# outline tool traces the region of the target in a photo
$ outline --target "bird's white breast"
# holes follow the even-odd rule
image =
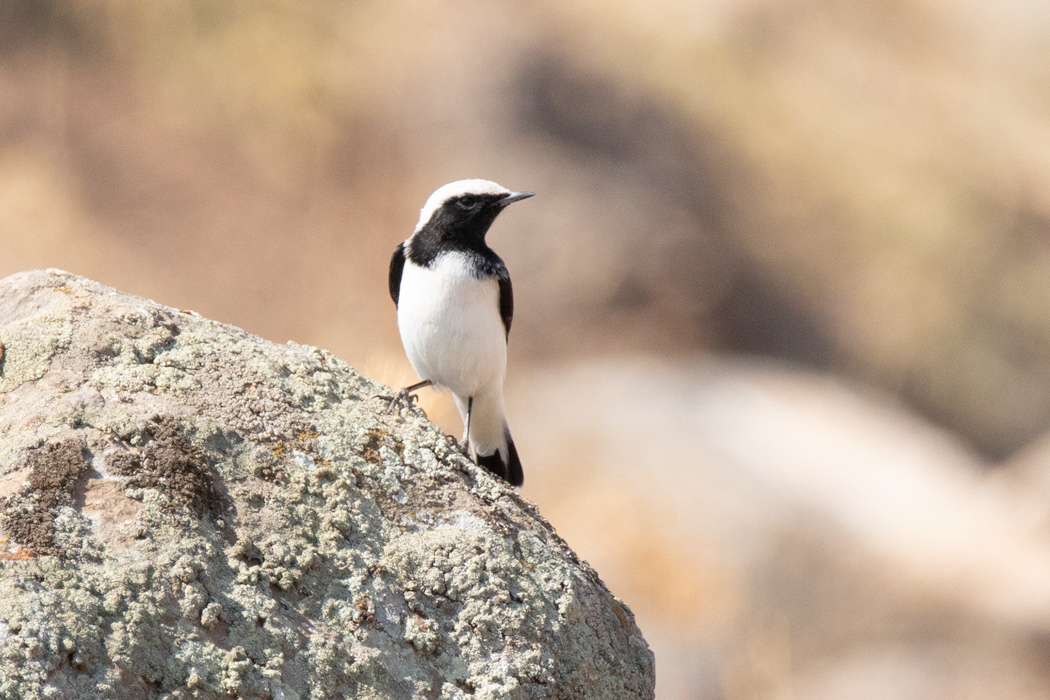
[[[506,337],[499,311],[499,290],[496,278],[478,279],[471,274],[469,257],[459,252],[447,252],[439,255],[428,268],[407,261],[403,269],[398,304],[398,326],[408,358],[419,376],[446,387],[463,398],[502,386],[506,365]]]

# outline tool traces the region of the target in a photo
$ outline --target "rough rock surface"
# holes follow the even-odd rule
[[[125,294],[67,273],[35,270],[0,280],[0,547],[0,699],[75,698],[434,698],[653,698],[654,660],[630,612],[571,551],[530,504],[461,456],[455,445],[413,408],[388,416],[373,395],[390,392],[324,351],[299,345],[277,346],[235,328]]]

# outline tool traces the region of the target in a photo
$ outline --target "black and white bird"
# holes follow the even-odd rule
[[[451,390],[464,423],[464,440],[476,463],[515,486],[523,484],[523,470],[505,418],[503,390],[507,356],[507,342],[513,315],[513,296],[510,276],[502,259],[486,245],[485,236],[498,214],[510,204],[532,196],[530,192],[513,192],[489,180],[473,179],[449,183],[436,190],[426,201],[413,234],[395,249],[389,270],[389,290],[397,309],[398,326],[407,357],[421,381],[399,392],[403,398],[418,389],[430,385]]]

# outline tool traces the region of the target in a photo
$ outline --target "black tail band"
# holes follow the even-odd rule
[[[516,487],[520,487],[523,483],[523,470],[513,441],[508,431],[506,435],[508,459],[505,463],[498,449],[490,455],[476,455],[477,464]]]

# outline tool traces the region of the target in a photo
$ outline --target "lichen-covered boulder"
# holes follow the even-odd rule
[[[462,456],[457,446],[412,407],[388,415],[385,403],[370,397],[390,392],[324,351],[300,345],[277,346],[232,327],[122,293],[65,272],[34,270],[0,280],[0,693],[1,700],[128,698],[313,698],[475,698],[653,698],[654,660],[629,611],[565,545],[532,505]]]

